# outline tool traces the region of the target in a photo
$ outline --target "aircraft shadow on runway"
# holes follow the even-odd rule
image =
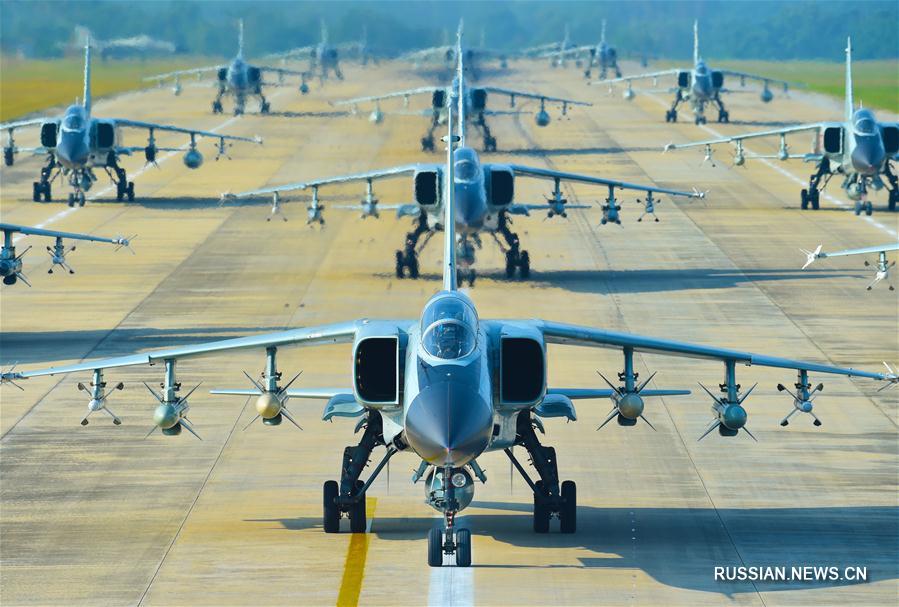
[[[526,148],[505,150],[501,149],[497,153],[502,154],[536,157],[578,155],[598,155],[623,154],[641,152],[662,152],[662,146],[655,147],[635,147],[631,148],[613,147],[562,148]]]
[[[531,548],[536,562],[521,565],[523,551],[514,551],[516,564],[491,563],[475,560],[475,568],[542,569],[563,568],[620,569],[625,576],[630,569],[641,569],[663,585],[728,595],[775,591],[819,589],[864,583],[852,580],[814,581],[714,581],[714,567],[761,566],[784,566],[789,577],[792,567],[817,566],[855,567],[867,567],[867,583],[899,579],[899,508],[891,506],[765,508],[606,508],[579,505],[578,510],[578,531],[574,534],[559,534],[556,523],[551,525],[551,534],[535,534],[532,529],[532,505],[523,503],[474,501],[464,523],[476,536],[491,536],[494,540],[514,547]],[[374,518],[372,532],[378,540],[395,541],[422,539],[437,520],[433,517]],[[321,518],[305,517],[284,519],[252,519],[245,522],[280,524],[284,530],[319,530]],[[554,563],[541,556],[540,548],[588,550],[597,556],[578,556],[575,562]],[[501,511],[505,514],[479,514],[477,510]],[[493,558],[502,558],[502,549],[490,551]]]
[[[338,111],[333,111],[310,112],[272,111],[266,114],[260,114],[258,115],[264,117],[299,118],[331,118],[352,116],[351,112],[347,111]]]
[[[139,350],[187,345],[237,337],[270,331],[280,330],[285,327],[215,327],[203,328],[192,327],[188,328],[120,328],[113,331],[106,329],[66,331],[44,331],[30,332],[4,331],[0,334],[0,365],[17,361],[21,364],[30,364],[49,361],[64,360],[83,357],[87,349],[93,349],[107,340],[114,352],[103,352],[108,356],[129,354]]]

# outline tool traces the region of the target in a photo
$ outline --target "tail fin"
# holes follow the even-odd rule
[[[238,57],[243,59],[244,51],[244,24],[243,19],[239,19],[238,24]]]
[[[465,126],[466,122],[465,109],[465,101],[464,70],[462,41],[463,31],[463,22],[460,20],[457,32],[456,51],[455,51],[457,59],[456,80],[458,83],[458,90],[451,93],[457,97],[453,99],[451,94],[449,105],[452,105],[454,100],[457,104],[457,111],[458,135],[461,147],[465,145]]]
[[[601,44],[605,44],[606,42],[606,21],[604,18],[601,23]]]
[[[320,26],[321,44],[328,44],[328,31],[327,26],[323,17],[320,21]]]
[[[853,89],[852,82],[851,54],[852,50],[851,43],[851,38],[847,38],[847,46],[845,50],[846,56],[845,96],[845,118],[847,122],[851,121],[854,109]]]
[[[88,114],[89,115],[91,111],[92,100],[91,93],[91,40],[88,36],[85,46],[84,77],[83,106]]]
[[[449,102],[447,109],[448,136],[446,141],[447,147],[447,165],[445,187],[444,222],[444,248],[443,289],[447,291],[454,291],[458,290],[457,277],[456,250],[455,217],[454,164],[453,154],[455,145],[455,138],[453,134],[454,114],[453,102]]]
[[[698,63],[700,59],[699,43],[698,20],[694,20],[694,27],[693,25],[694,33],[694,49],[693,54],[694,60],[694,64]]]

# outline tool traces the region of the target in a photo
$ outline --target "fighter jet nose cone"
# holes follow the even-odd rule
[[[473,459],[486,449],[492,432],[493,418],[490,405],[471,387],[463,383],[450,381],[426,386],[412,402],[406,415],[405,426],[405,436],[412,449],[426,461],[434,465],[459,467]]]
[[[879,150],[871,149],[870,147],[859,145],[853,151],[851,157],[852,163],[854,168],[861,173],[867,175],[871,175],[875,173],[883,162],[884,158],[884,154]]]

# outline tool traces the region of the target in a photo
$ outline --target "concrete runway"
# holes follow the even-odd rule
[[[75,389],[88,375],[42,378],[2,388],[0,414],[0,603],[6,605],[232,605],[347,604],[386,605],[895,605],[899,594],[897,390],[878,392],[875,382],[828,377],[816,410],[824,426],[799,417],[785,430],[777,425],[792,405],[774,386],[795,382],[793,374],[762,368],[738,368],[740,383],[759,386],[747,402],[748,426],[759,439],[710,437],[695,442],[711,418],[708,399],[695,384],[720,382],[720,364],[641,355],[639,372],[659,371],[655,386],[694,389],[693,396],[652,401],[645,412],[655,427],[595,429],[610,408],[607,402],[579,401],[579,423],[547,422],[545,442],[557,448],[561,477],[579,482],[578,534],[532,534],[531,495],[500,452],[480,458],[489,478],[463,517],[474,535],[472,569],[426,567],[426,532],[438,521],[408,477],[418,461],[400,454],[369,490],[370,535],[325,535],[321,529],[321,485],[338,475],[343,446],[353,443],[352,422],[321,423],[319,401],[294,401],[291,408],[304,428],[245,426],[254,414],[241,397],[210,397],[209,387],[247,387],[240,371],[260,372],[263,353],[240,353],[183,363],[178,376],[187,388],[204,381],[192,399],[191,417],[203,439],[144,436],[151,427],[152,399],[140,383],[161,381],[158,369],[129,368],[106,375],[127,385],[109,403],[125,423],[117,428],[98,415],[87,428],[78,425],[88,400]],[[411,223],[385,212],[379,222],[329,208],[325,230],[306,228],[302,195],[284,205],[289,222],[266,222],[268,203],[218,205],[219,192],[442,158],[418,151],[425,119],[390,115],[381,126],[339,115],[325,101],[428,83],[391,65],[364,71],[349,66],[345,83],[331,83],[303,98],[290,87],[273,91],[271,116],[212,116],[212,90],[187,87],[180,98],[161,89],[97,102],[94,114],[170,122],[265,137],[265,147],[235,145],[231,161],[214,161],[211,142],[200,146],[208,161],[199,171],[186,170],[177,154],[146,170],[141,156],[123,163],[135,177],[138,201],[118,204],[100,184],[81,210],[29,200],[41,160],[22,158],[2,171],[2,221],[107,235],[138,233],[135,255],[86,242],[69,258],[77,274],[48,276],[43,239],[25,238],[25,271],[34,285],[2,288],[2,363],[32,367],[360,317],[415,317],[438,284],[440,247],[431,242],[423,257],[423,281],[395,280],[392,259]],[[896,238],[897,216],[879,211],[868,221],[824,199],[818,212],[798,210],[799,190],[812,168],[799,162],[732,168],[723,149],[720,167],[700,166],[701,152],[659,153],[663,144],[788,122],[838,118],[841,102],[800,94],[763,106],[755,95],[733,95],[730,125],[663,122],[667,98],[645,95],[629,102],[583,83],[577,70],[528,69],[524,63],[490,82],[592,100],[596,104],[538,130],[530,114],[491,120],[501,151],[485,160],[544,166],[673,187],[711,189],[706,202],[660,201],[657,223],[635,223],[643,207],[623,194],[623,226],[599,226],[600,210],[572,211],[569,219],[516,218],[515,227],[532,259],[533,281],[506,282],[501,254],[491,241],[478,254],[479,281],[471,293],[482,317],[540,317],[876,370],[899,359],[896,292],[864,289],[870,277],[859,257],[824,260],[802,272],[800,247],[834,249],[882,244]],[[868,582],[715,582],[714,566],[866,566]],[[550,351],[550,385],[596,387],[596,368],[608,375],[621,369],[616,353],[554,346]],[[302,369],[305,386],[350,385],[348,347],[282,351],[279,361],[285,373]],[[375,188],[383,203],[411,201],[410,183],[398,179]],[[570,201],[595,203],[606,195],[603,189],[565,186]],[[323,191],[323,203],[358,201],[363,186]],[[518,181],[518,201],[540,201],[550,185]],[[777,140],[750,146],[756,152],[774,150]],[[834,180],[829,193],[846,204]],[[16,137],[23,146],[34,131]]]

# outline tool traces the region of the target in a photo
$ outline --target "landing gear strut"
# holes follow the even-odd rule
[[[677,122],[677,108],[679,104],[683,101],[680,90],[678,90],[675,97],[674,101],[670,109],[666,111],[666,117],[665,115],[666,122]]]
[[[39,202],[43,196],[43,199],[46,203],[52,200],[51,182],[54,177],[54,170],[56,167],[55,157],[51,154],[47,160],[47,164],[41,169],[39,182],[33,182],[33,202]]]
[[[818,166],[816,173],[811,176],[808,189],[801,190],[801,208],[806,211],[810,205],[813,210],[819,209],[819,201],[820,191],[819,186],[821,181],[825,176],[830,174],[829,160],[825,157],[821,161]]]
[[[492,136],[490,129],[486,122],[484,115],[481,112],[478,116],[478,120],[475,122],[475,126],[480,129],[483,136],[484,146],[484,152],[495,152],[497,149],[497,143],[496,138]]]
[[[715,101],[718,107],[719,112],[718,117],[718,123],[729,123],[729,112],[726,110],[722,100],[716,96]]]
[[[112,169],[114,173],[109,173],[111,178],[116,186],[116,200],[122,202],[126,197],[129,202],[134,201],[134,183],[127,181],[127,175],[125,170],[118,166],[115,155],[111,154],[107,160],[107,165],[108,169]]]
[[[887,162],[884,169],[884,174],[890,184],[890,188],[888,198],[888,209],[891,211],[896,211],[897,207],[897,203],[899,203],[899,179],[892,171],[890,162]]]
[[[518,235],[511,231],[508,226],[508,216],[504,213],[500,215],[497,230],[504,238],[509,248],[505,251],[506,259],[506,277],[511,279],[515,276],[516,268],[522,281],[528,279],[530,275],[530,260],[528,251],[520,249],[520,241]]]
[[[408,277],[416,280],[419,276],[418,252],[417,245],[421,234],[430,233],[426,214],[422,213],[419,217],[413,232],[407,233],[404,251],[396,250],[396,276],[401,279],[405,277],[406,270],[408,270]],[[422,244],[426,244],[427,240]]]
[[[575,482],[569,480],[559,483],[559,479],[555,449],[541,445],[534,430],[534,424],[528,410],[518,415],[517,426],[516,445],[522,446],[526,449],[541,480],[533,482],[528,474],[509,448],[504,451],[533,492],[534,505],[533,516],[533,528],[535,533],[548,533],[550,520],[554,516],[560,520],[560,532],[573,534],[576,530],[577,508],[577,491]]]

